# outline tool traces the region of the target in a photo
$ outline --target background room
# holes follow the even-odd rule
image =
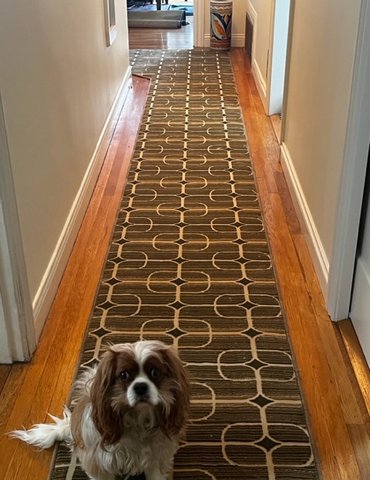
[[[127,0],[129,36],[131,48],[192,48],[194,44],[193,35],[194,37],[193,26],[194,5],[192,0]]]

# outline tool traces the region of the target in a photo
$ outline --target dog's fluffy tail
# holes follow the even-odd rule
[[[55,423],[47,424],[37,424],[28,430],[20,430],[12,431],[9,435],[10,437],[19,439],[27,443],[38,447],[42,449],[45,449],[53,446],[56,441],[63,441],[70,444],[72,440],[71,436],[70,423],[71,411],[65,406],[62,419],[49,414],[49,415]]]

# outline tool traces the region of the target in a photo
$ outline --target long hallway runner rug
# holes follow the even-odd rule
[[[186,437],[175,458],[174,480],[293,480],[318,479],[305,416],[279,301],[269,249],[260,208],[230,60],[227,53],[206,49],[187,50],[140,50],[131,52],[133,72],[151,78],[151,86],[125,190],[84,347],[80,366],[95,364],[103,345],[145,339],[158,339],[176,346],[191,375],[193,388],[191,421]],[[64,447],[60,445],[52,475],[53,480],[87,479]]]

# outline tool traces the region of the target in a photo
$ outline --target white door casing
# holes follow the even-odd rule
[[[349,314],[359,228],[361,209],[362,205],[370,135],[370,9],[369,0],[363,0],[361,7],[356,54],[353,79],[344,158],[339,195],[333,250],[328,278],[327,308],[332,320],[337,321],[347,318]]]
[[[287,58],[289,25],[291,18],[290,14],[291,4],[291,0],[274,0],[272,14],[270,40],[269,59],[269,66],[267,82],[267,103],[268,115],[274,115],[282,112]]]
[[[28,289],[27,274],[25,265],[13,183],[3,110],[0,96],[0,363],[10,363],[29,360],[36,347],[36,341],[32,305]]]
[[[202,47],[205,45],[204,40],[204,23],[205,9],[204,0],[194,0],[194,10],[193,15],[194,13],[193,32],[193,43],[195,47]]]

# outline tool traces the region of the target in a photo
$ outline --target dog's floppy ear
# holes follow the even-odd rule
[[[102,438],[102,445],[112,444],[118,441],[122,435],[123,431],[123,422],[119,412],[115,412],[111,405],[111,389],[115,382],[116,358],[117,354],[109,349],[103,356],[99,364],[94,378],[91,385],[90,393],[92,405],[92,416],[95,426]]]
[[[190,404],[191,387],[188,375],[177,353],[173,347],[169,347],[160,351],[173,379],[173,384],[172,393],[174,398],[174,402],[171,405],[166,417],[160,420],[160,428],[168,435],[176,435],[181,433],[185,427],[188,419]]]

